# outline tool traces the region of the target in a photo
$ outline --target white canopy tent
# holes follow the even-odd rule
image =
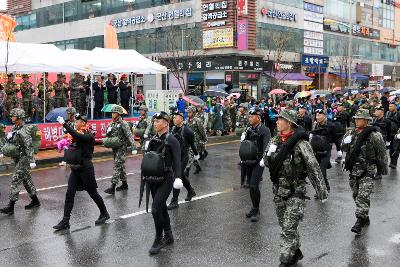
[[[90,51],[86,50],[67,49],[66,51],[62,51],[52,44],[38,44],[10,42],[0,42],[0,72],[31,73],[56,72],[79,73],[91,74],[93,81],[93,74],[100,73],[116,73],[149,74],[167,74],[167,68],[146,58],[135,50],[125,50],[96,48]],[[90,94],[91,116],[93,119],[93,91],[91,87]]]

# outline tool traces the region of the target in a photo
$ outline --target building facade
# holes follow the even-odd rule
[[[90,49],[103,46],[104,24],[111,24],[117,28],[120,49],[133,49],[169,67],[168,84],[170,89],[188,88],[199,92],[219,83],[226,83],[231,88],[239,88],[258,98],[267,93],[270,88],[284,87],[288,89],[299,89],[306,84],[311,88],[332,88],[349,84],[354,86],[383,85],[394,85],[397,80],[396,73],[400,73],[400,3],[393,0],[365,0],[361,1],[339,0],[194,0],[46,0],[39,1],[20,0],[9,0],[9,12],[16,16],[18,22],[16,37],[20,42],[53,43],[60,48]],[[138,81],[145,90],[162,87],[162,78],[144,77]],[[312,83],[294,79],[293,72],[313,78]],[[289,73],[279,77],[285,82],[275,80],[276,73]]]

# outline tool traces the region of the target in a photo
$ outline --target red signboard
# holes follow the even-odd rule
[[[42,137],[40,149],[57,148],[57,142],[64,136],[63,128],[60,124],[56,123],[41,123],[43,124],[36,124],[42,133]],[[88,122],[92,129],[95,133],[96,142],[101,142],[102,139],[105,138],[107,129],[109,125],[112,121],[111,119],[106,119],[104,120],[93,120]],[[124,118],[125,121],[138,121],[139,118]],[[10,131],[13,126],[6,126],[6,132]]]

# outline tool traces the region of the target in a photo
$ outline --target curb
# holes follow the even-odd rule
[[[234,134],[232,134],[228,136],[220,136],[208,137],[208,144],[212,144],[222,142],[227,142],[237,140],[239,140],[239,137]],[[36,160],[37,167],[41,167],[45,165],[48,165],[60,163],[62,161],[62,157],[60,156],[61,157],[48,158],[44,159]],[[4,158],[0,159],[0,172],[13,170],[14,169],[14,165],[11,159],[7,158],[8,159]],[[99,158],[112,155],[112,151],[110,150],[108,151],[96,152],[93,154],[93,158]]]

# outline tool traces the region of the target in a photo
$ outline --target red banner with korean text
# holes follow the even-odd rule
[[[57,147],[57,143],[64,135],[63,128],[60,124],[56,123],[44,123],[36,125],[41,130],[42,137],[40,149],[44,149],[55,148]],[[95,135],[96,142],[101,142],[106,136],[106,132],[109,125],[113,121],[110,119],[103,120],[93,120],[88,122],[93,131]],[[138,121],[139,118],[124,118],[125,121],[132,121],[130,122]],[[6,132],[9,132],[11,130],[12,126],[6,126]]]

